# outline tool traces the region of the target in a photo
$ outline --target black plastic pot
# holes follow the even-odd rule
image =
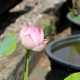
[[[0,0],[0,15],[6,11],[13,7],[18,3],[23,0]]]
[[[80,22],[73,20],[71,16],[71,12],[70,11],[67,15],[67,19],[70,21],[71,25],[71,31],[72,35],[79,34],[80,34]],[[75,12],[76,12],[76,11],[75,10]]]
[[[62,80],[66,77],[72,73],[80,71],[80,65],[75,64],[71,63],[68,62],[64,60],[59,58],[58,56],[57,58],[54,54],[57,50],[56,49],[58,46],[60,49],[63,45],[67,45],[67,46],[76,42],[80,42],[80,35],[73,35],[71,36],[63,39],[52,41],[54,42],[49,43],[47,47],[46,48],[46,53],[48,56],[51,63],[51,69],[52,67],[51,71],[50,80]],[[52,51],[53,49],[53,53]],[[66,55],[65,57],[67,57]]]

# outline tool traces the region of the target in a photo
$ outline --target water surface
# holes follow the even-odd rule
[[[70,63],[71,63],[75,64],[80,65],[80,44],[78,42],[77,44],[73,44],[69,46],[64,47],[60,49],[56,50],[53,52],[53,56],[55,56],[61,59]]]

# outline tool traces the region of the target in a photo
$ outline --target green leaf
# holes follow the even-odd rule
[[[66,78],[63,80],[80,80],[80,72],[76,72],[78,73],[74,73],[70,75]]]
[[[12,34],[8,33],[8,34],[2,43],[1,42],[0,49],[0,55],[8,55],[12,54],[16,47],[16,45],[17,39],[15,34]]]
[[[71,9],[68,5],[68,9],[69,9],[71,13],[71,17],[73,18],[74,17],[74,13],[72,9],[72,7]]]

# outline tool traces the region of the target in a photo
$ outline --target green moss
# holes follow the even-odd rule
[[[43,27],[44,31],[45,38],[49,38],[54,35],[56,34],[56,28],[55,24],[56,20],[55,22],[55,16],[51,15],[44,14],[42,18],[37,22],[36,26]]]

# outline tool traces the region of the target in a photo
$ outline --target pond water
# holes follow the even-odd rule
[[[77,44],[73,44],[65,47],[55,49],[53,52],[53,56],[55,56],[61,59],[70,63],[76,64],[80,66],[80,43],[75,43]],[[60,46],[59,45],[59,47],[60,47]]]

